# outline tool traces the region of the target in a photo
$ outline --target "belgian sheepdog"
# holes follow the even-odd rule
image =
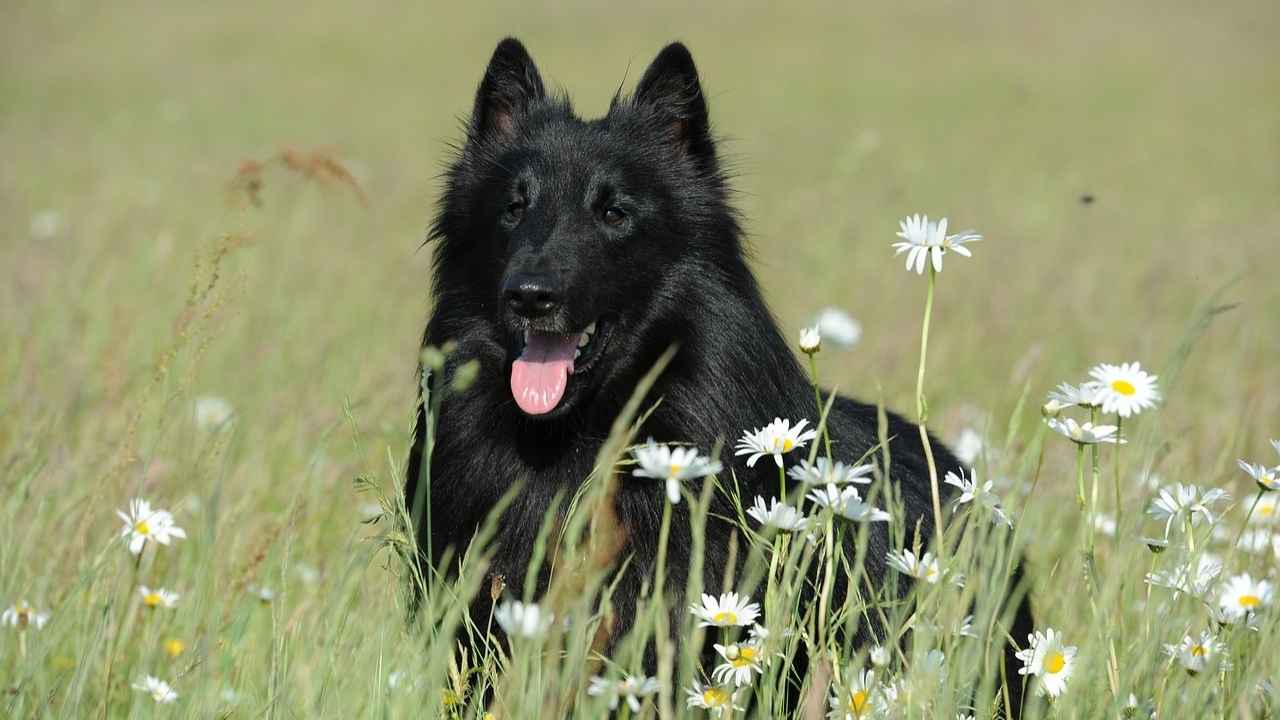
[[[567,497],[587,476],[612,423],[646,371],[674,344],[679,349],[649,394],[662,399],[639,432],[660,442],[689,442],[706,451],[776,417],[816,419],[815,399],[807,376],[771,314],[745,256],[742,231],[708,120],[707,104],[692,57],[682,43],[666,46],[644,73],[631,97],[616,96],[604,118],[581,120],[564,97],[548,93],[531,57],[517,39],[499,43],[479,85],[463,143],[447,171],[443,196],[429,236],[434,243],[433,302],[423,346],[456,342],[453,363],[478,360],[478,379],[442,402],[431,463],[430,524],[416,540],[439,563],[448,548],[460,554],[504,493],[517,483],[522,491],[501,517],[490,573],[510,579],[524,579],[534,539],[554,497]],[[623,481],[615,505],[629,558],[615,596],[614,638],[626,633],[642,584],[655,570],[663,491],[661,483]],[[927,540],[934,532],[928,469],[916,426],[889,413],[891,481],[905,503],[906,523]],[[877,444],[877,407],[838,396],[828,418],[835,459],[855,462]],[[735,529],[727,499],[717,497],[706,532],[705,587],[720,587]],[[748,468],[743,458],[723,452],[724,474],[735,473],[744,498],[778,496],[778,469],[767,460]],[[683,588],[689,565],[688,503],[675,506],[667,588]],[[885,579],[888,535],[880,523],[870,536],[865,570],[872,583]],[[421,402],[404,497],[414,499],[421,468],[426,422]],[[940,475],[961,463],[940,443],[932,443]],[[1022,639],[1031,629],[1025,602],[1009,634]],[[471,610],[481,628],[491,608],[487,592]],[[1017,691],[1016,665],[1008,665],[1010,684]]]

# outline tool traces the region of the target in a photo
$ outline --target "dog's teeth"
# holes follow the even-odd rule
[[[585,332],[589,335],[594,333],[597,329],[596,322],[592,322],[586,329]]]
[[[575,349],[574,360],[578,359],[581,355],[581,350],[579,349]]]
[[[590,335],[587,333],[582,333],[577,344],[579,348],[584,347],[589,343],[590,339]]]

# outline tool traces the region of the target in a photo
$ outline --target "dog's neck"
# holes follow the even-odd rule
[[[663,400],[641,431],[674,435],[661,440],[695,442],[708,448],[718,440],[730,444],[746,429],[734,426],[744,417],[752,417],[758,427],[777,417],[806,418],[816,425],[817,415],[809,380],[774,319],[754,277],[739,255],[722,266],[721,281],[713,292],[735,300],[727,302],[695,297],[689,298],[693,323],[686,328],[671,366],[649,395]]]

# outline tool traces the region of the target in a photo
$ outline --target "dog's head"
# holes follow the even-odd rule
[[[631,382],[653,362],[654,355],[679,340],[691,297],[683,296],[692,274],[718,273],[716,253],[736,252],[737,226],[725,200],[726,191],[708,124],[707,107],[691,55],[681,43],[667,46],[646,70],[632,97],[615,96],[607,116],[592,121],[576,117],[566,98],[549,96],[529,54],[517,40],[506,39],[497,46],[477,92],[465,142],[447,176],[444,200],[432,234],[442,242],[436,256],[435,313],[459,316],[456,326],[483,335],[489,354],[501,353],[502,383],[525,415],[540,418],[560,417],[608,386]]]

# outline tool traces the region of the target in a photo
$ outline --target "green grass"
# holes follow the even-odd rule
[[[1024,549],[1039,620],[1081,648],[1078,672],[1055,711],[1062,718],[1112,715],[1130,691],[1161,703],[1163,718],[1191,709],[1213,716],[1261,717],[1260,678],[1278,682],[1272,612],[1259,634],[1227,632],[1234,670],[1195,678],[1171,667],[1159,648],[1207,625],[1202,610],[1141,583],[1152,562],[1168,567],[1176,551],[1153,558],[1137,540],[1159,528],[1139,521],[1151,498],[1142,475],[1229,489],[1234,499],[1220,523],[1233,538],[1253,496],[1234,458],[1277,463],[1265,439],[1280,436],[1280,288],[1272,270],[1280,261],[1280,121],[1274,3],[1244,1],[1210,8],[1179,0],[1171,3],[949,4],[606,8],[583,2],[494,8],[406,6],[265,8],[259,3],[23,3],[8,10],[0,39],[0,374],[0,604],[27,598],[53,614],[41,632],[0,631],[0,704],[7,716],[411,716],[447,684],[447,653],[404,626],[398,557],[374,539],[392,526],[359,524],[376,493],[355,491],[355,477],[392,491],[407,448],[418,340],[426,311],[430,248],[419,249],[444,160],[491,48],[503,34],[520,35],[546,75],[572,93],[584,114],[599,114],[620,82],[632,83],[663,43],[679,37],[693,48],[731,162],[763,286],[790,337],[823,305],[843,306],[863,321],[865,338],[853,351],[820,355],[823,382],[902,410],[912,409],[924,285],[888,249],[899,216],[926,211],[985,234],[972,260],[950,259],[937,291],[927,384],[933,427],[948,440],[972,426],[990,439],[979,477],[998,477]],[[1138,419],[1120,471],[1127,525],[1098,545],[1099,588],[1091,595],[1082,584],[1073,451],[1040,424],[1036,406],[1058,381],[1079,381],[1093,363],[1131,360],[1161,373],[1167,402]],[[325,148],[355,172],[370,202],[279,170],[267,174],[261,209],[229,207],[224,188],[240,163],[288,148]],[[570,631],[565,662],[534,665],[531,649],[517,653],[503,691],[507,718],[579,687],[586,645]],[[134,564],[118,543],[115,511],[137,494],[173,510],[190,538]],[[937,717],[949,717],[990,648],[947,644],[949,677],[936,693]],[[981,554],[962,550],[966,591],[921,599],[952,613],[1000,576]],[[236,418],[220,432],[197,429],[192,410],[198,396],[226,397]],[[132,599],[135,580],[183,593],[178,609],[143,614]],[[146,672],[171,680],[182,699],[160,709],[128,685]],[[1274,555],[1231,553],[1212,543],[1232,572],[1276,576]],[[1182,351],[1200,309],[1234,303]],[[1112,514],[1112,454],[1104,451],[1102,509]],[[48,210],[59,219],[52,233],[32,222]],[[161,650],[170,637],[187,644],[175,660]],[[277,591],[268,605],[248,592],[253,584]],[[387,689],[395,670],[421,680]]]

